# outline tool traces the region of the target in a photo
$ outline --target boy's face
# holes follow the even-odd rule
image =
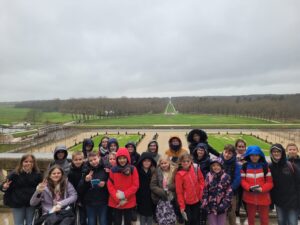
[[[219,163],[213,163],[211,166],[212,171],[216,173],[219,173],[222,169]]]
[[[246,145],[242,142],[238,142],[237,147],[236,145],[236,150],[238,154],[244,154],[246,150]]]
[[[196,142],[200,142],[200,136],[199,135],[195,133],[193,136],[193,140]]]
[[[120,166],[125,166],[127,163],[127,158],[124,156],[119,156],[117,159],[118,162]]]
[[[86,151],[91,151],[92,149],[92,145],[86,145]]]
[[[116,166],[116,158],[114,156],[110,156],[109,161],[110,165],[114,166],[115,164]]]
[[[260,156],[258,155],[250,155],[250,158],[251,162],[255,163],[259,163],[258,162],[260,158]]]
[[[149,150],[152,152],[156,152],[157,150],[157,145],[155,143],[151,143],[149,146]]]
[[[73,157],[72,161],[75,166],[76,167],[80,167],[83,163],[83,156],[81,155],[77,155]]]
[[[197,149],[197,155],[199,159],[203,158],[205,154],[205,150],[201,148]]]
[[[100,161],[100,157],[98,156],[92,156],[88,158],[88,160],[91,166],[93,167],[97,167],[98,166]]]
[[[298,154],[298,150],[296,146],[289,146],[287,149],[288,156],[291,158],[297,158]]]
[[[133,153],[134,151],[134,146],[132,145],[128,145],[127,148],[129,153]]]
[[[282,156],[282,152],[276,149],[272,149],[274,150],[271,150],[271,153],[273,157],[276,161],[279,161],[280,160]]]
[[[65,155],[65,152],[63,151],[58,151],[57,153],[57,157],[59,160],[64,159]]]
[[[179,140],[177,138],[173,138],[171,141],[172,145],[177,146],[181,145],[180,144]]]
[[[223,154],[224,159],[226,160],[230,160],[233,156],[233,152],[228,150],[224,149]]]
[[[110,149],[110,152],[116,152],[117,151],[117,147],[116,143],[111,143],[110,147],[109,151]]]
[[[143,168],[148,169],[150,168],[152,163],[150,159],[144,159],[142,163],[143,167]]]

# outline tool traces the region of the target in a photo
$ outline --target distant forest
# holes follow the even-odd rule
[[[176,109],[179,113],[194,114],[217,114],[255,117],[270,120],[279,120],[283,121],[296,119],[300,119],[300,94],[294,94],[292,95],[258,95],[236,96],[223,96],[201,97],[172,97],[172,102]],[[23,108],[30,108],[42,111],[68,113],[72,114],[75,119],[81,118],[87,120],[102,117],[109,117],[134,115],[163,113],[170,99],[168,98],[107,98],[104,97],[100,98],[87,98],[62,100],[56,99],[52,100],[32,101],[27,101],[16,103],[16,107]]]

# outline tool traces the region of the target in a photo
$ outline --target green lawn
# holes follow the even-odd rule
[[[27,130],[29,131],[17,132],[12,134],[12,135],[14,138],[27,136],[30,135],[37,133],[37,130]]]
[[[225,145],[228,144],[232,144],[234,145],[236,140],[238,139],[242,139],[246,141],[247,145],[247,146],[254,145],[258,145],[263,150],[266,155],[269,155],[269,152],[270,144],[267,143],[255,137],[250,135],[238,134],[209,134],[208,137],[209,137],[208,140],[209,144],[213,146],[216,150],[221,151],[219,152],[223,151]]]
[[[176,124],[180,125],[215,124],[271,124],[276,124],[276,123],[258,119],[254,118],[240,117],[231,116],[215,115],[205,115],[183,114],[170,115],[158,114],[154,114],[152,115],[148,115],[132,116],[116,118],[107,118],[94,120],[86,121],[86,124],[109,125],[167,125],[165,124],[172,125]]]
[[[107,135],[111,138],[116,138],[118,141],[120,147],[124,147],[126,143],[130,141],[137,142],[141,137],[141,135],[135,134],[129,134],[127,135]],[[91,139],[94,141],[95,147],[94,145],[94,150],[98,151],[98,146],[100,142],[101,138],[105,135],[100,135],[93,138]],[[70,151],[81,151],[82,149],[82,144],[79,144],[75,146],[71,148],[70,147]]]
[[[12,106],[5,106],[1,105],[0,108],[0,124],[9,124],[21,122],[24,122],[27,114],[30,110],[31,109],[25,108],[15,108]],[[62,123],[66,122],[71,121],[73,120],[71,114],[64,114],[56,112],[42,112],[40,117],[38,118],[37,122],[40,123]]]
[[[0,144],[0,153],[15,149],[16,148],[22,145],[20,144]]]

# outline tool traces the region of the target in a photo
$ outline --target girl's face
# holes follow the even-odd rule
[[[108,140],[109,139],[105,138],[101,141],[101,146],[106,149],[107,148]]]
[[[246,146],[245,143],[241,142],[238,142],[236,148],[237,153],[240,154],[244,154],[246,150]]]
[[[149,146],[149,148],[150,152],[154,152],[154,154],[157,150],[157,145],[155,143],[151,143]]]
[[[291,158],[297,158],[298,154],[298,150],[296,146],[289,146],[287,149],[288,157]]]
[[[125,166],[127,163],[127,158],[124,156],[119,156],[117,159],[118,162],[120,166]]]
[[[98,156],[90,156],[92,157],[88,157],[89,164],[93,167],[97,167],[98,166],[100,161],[100,157]]]
[[[182,167],[184,170],[188,170],[191,165],[191,163],[192,163],[190,159],[183,159],[181,162]]]
[[[211,166],[212,171],[215,173],[219,173],[222,169],[222,168],[219,163],[213,163]]]
[[[160,165],[160,169],[161,167],[162,171],[168,171],[170,167],[170,163],[166,160],[161,160]]]
[[[111,143],[109,151],[112,152],[116,152],[117,151],[117,147],[116,143]]]
[[[276,161],[279,161],[280,160],[282,156],[282,152],[276,149],[275,149],[271,151],[271,153],[273,157]]]
[[[51,172],[50,177],[50,178],[54,183],[58,183],[61,179],[62,177],[62,173],[60,169],[56,168]]]
[[[193,136],[193,140],[196,142],[200,142],[200,138],[199,134],[195,133]]]
[[[32,156],[31,158],[30,156],[26,158],[22,163],[22,169],[27,172],[28,172],[32,171],[33,167],[33,161]]]
[[[198,149],[197,150],[197,155],[199,159],[203,158],[205,154],[205,150],[200,148]]]
[[[72,161],[76,168],[77,166],[78,168],[83,164],[83,160],[84,160],[82,155],[77,155],[73,157]]]
[[[128,145],[127,148],[129,153],[133,153],[134,151],[134,146],[132,145]]]
[[[116,164],[116,157],[115,156],[111,156],[110,155],[109,160],[110,165],[115,166]]]
[[[233,156],[233,152],[228,150],[224,150],[223,152],[223,156],[225,160],[230,160]]]
[[[250,158],[251,162],[255,163],[259,163],[258,162],[260,158],[260,156],[258,155],[250,155]]]
[[[152,163],[150,159],[144,159],[142,163],[143,167],[143,168],[148,169],[150,168]]]

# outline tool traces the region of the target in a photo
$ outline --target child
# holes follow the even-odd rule
[[[72,184],[76,191],[77,190],[78,191],[79,184],[81,179],[85,172],[86,172],[87,168],[86,164],[84,162],[84,156],[82,152],[74,152],[72,155],[72,161],[70,171],[68,175],[68,181]],[[83,202],[82,195],[79,195],[78,198],[77,202],[77,206],[79,210],[80,223],[81,225],[85,225],[87,224],[86,221],[87,219],[86,214],[86,210],[83,204],[82,205]]]
[[[161,156],[158,161],[158,164],[156,169],[151,179],[150,187],[151,191],[151,197],[154,204],[154,205],[158,205],[159,200],[166,201],[174,201],[175,193],[175,189],[174,172],[176,168],[174,164],[170,161],[169,157],[165,156]],[[156,218],[158,223],[160,225],[159,221],[164,220],[167,215],[162,215],[161,214],[162,218],[158,217]],[[176,217],[175,215],[175,219],[174,223],[176,221]]]
[[[48,174],[42,183],[38,185],[29,203],[33,206],[38,206],[41,202],[42,212],[43,216],[38,219],[38,224],[42,224],[43,222],[46,224],[57,224],[72,225],[75,221],[75,217],[71,206],[76,202],[77,198],[77,193],[72,184],[68,182],[63,169],[57,165],[53,165],[49,170]]]
[[[124,215],[124,225],[131,225],[131,221],[132,217],[131,210],[136,207],[136,193],[139,187],[139,179],[137,169],[131,165],[129,151],[125,148],[120,148],[117,152],[116,156],[117,160],[117,165],[112,168],[109,175],[109,179],[107,184],[110,196],[109,197],[109,206],[114,209],[114,225],[121,225]]]
[[[202,143],[206,144],[208,152],[213,154],[214,155],[218,157],[220,154],[220,153],[208,144],[207,139],[208,138],[206,132],[200,129],[194,129],[190,131],[187,137],[187,141],[189,142],[189,146],[190,154],[193,154],[193,151],[197,145],[197,144]]]
[[[205,181],[205,185],[203,197],[202,207],[206,209],[208,213],[208,220],[210,225],[226,225],[226,213],[231,206],[232,192],[229,175],[224,172],[223,167],[223,163],[220,158],[216,158],[211,160],[210,167],[210,171],[207,175]]]
[[[152,225],[153,221],[152,220],[153,215],[154,207],[151,197],[150,182],[156,166],[156,162],[155,161],[152,157],[152,153],[148,152],[144,152],[141,156],[137,165],[137,168],[139,176],[139,188],[136,195],[137,199],[137,210],[140,216],[140,224],[143,225]]]
[[[185,220],[185,224],[192,225],[198,225],[199,221],[199,214],[200,202],[202,198],[204,185],[204,179],[201,171],[198,167],[193,165],[192,156],[187,153],[179,157],[179,166],[175,176],[176,195],[180,209],[182,215]]]
[[[198,164],[204,177],[205,178],[207,174],[210,170],[210,157],[208,152],[207,145],[203,143],[199,143],[195,148],[193,154],[194,163]]]
[[[93,151],[94,143],[92,139],[88,138],[86,139],[84,139],[83,142],[82,147],[82,151],[84,155],[84,158],[87,159],[88,154]]]
[[[98,148],[99,146],[99,154],[102,158],[108,155],[109,153],[108,145],[109,137],[105,136],[103,138],[102,136],[102,140],[101,138]]]
[[[274,186],[271,191],[271,195],[272,201],[275,204],[277,213],[278,224],[281,225],[289,224],[290,225],[297,225],[298,215],[298,200],[300,191],[296,181],[295,170],[290,162],[287,161],[285,151],[281,144],[273,144],[270,149],[270,154],[272,163],[270,164],[270,168],[273,180]]]
[[[239,186],[240,188],[240,183],[241,179],[240,172],[241,167],[238,163],[236,157],[236,152],[234,146],[230,144],[228,144],[224,146],[224,150],[222,154],[221,155],[221,159],[223,160],[224,164],[223,163],[224,170],[230,177],[230,182],[233,193],[232,201],[231,202],[231,206],[230,210],[227,211],[227,215],[229,223],[229,225],[235,225],[236,223],[236,213],[235,215],[237,201],[236,196]]]
[[[176,136],[174,136],[170,138],[168,142],[169,142],[169,148],[170,149],[166,150],[165,154],[169,157],[172,162],[177,162],[180,156],[187,153],[187,150],[183,148],[182,147],[182,143],[180,138]]]
[[[153,154],[153,158],[157,163],[159,158],[160,158],[160,154],[158,152],[159,148],[158,147],[158,142],[154,140],[153,140],[148,143],[147,152],[151,152]]]
[[[88,168],[86,172],[83,176],[80,182],[78,190],[79,190],[79,193],[83,195],[83,201],[85,205],[88,219],[88,225],[96,225],[98,217],[100,225],[107,225],[108,196],[109,196],[106,184],[108,179],[108,173],[105,171],[103,163],[100,156],[96,153],[92,152],[88,156]]]
[[[67,176],[70,170],[71,162],[71,160],[66,157],[68,157],[68,153],[67,149],[65,145],[57,145],[54,151],[54,160],[49,164],[48,168],[49,170],[52,166],[57,165],[61,167],[64,171],[64,174]]]
[[[119,148],[119,145],[117,139],[113,138],[110,138],[108,141],[108,145],[107,145],[109,152],[117,152]]]
[[[131,164],[135,166],[137,166],[138,160],[139,162],[140,155],[141,154],[137,153],[136,149],[136,145],[135,143],[130,141],[131,142],[129,142],[124,146],[127,148],[130,155],[131,160]]]
[[[260,147],[256,146],[249,146],[244,156],[246,163],[242,165],[241,174],[241,185],[243,188],[243,201],[246,203],[248,219],[248,225],[255,225],[255,218],[256,210],[258,210],[261,225],[267,225],[269,221],[269,207],[271,203],[270,191],[273,187],[272,177],[266,161],[265,156]]]
[[[35,157],[31,154],[23,155],[16,169],[9,174],[6,180],[0,187],[1,191],[5,192],[4,197],[4,204],[12,209],[14,224],[19,225],[23,225],[25,220],[25,224],[31,224],[33,219],[34,213],[35,208],[30,206],[30,200],[38,184],[42,181],[42,177],[37,166]]]

